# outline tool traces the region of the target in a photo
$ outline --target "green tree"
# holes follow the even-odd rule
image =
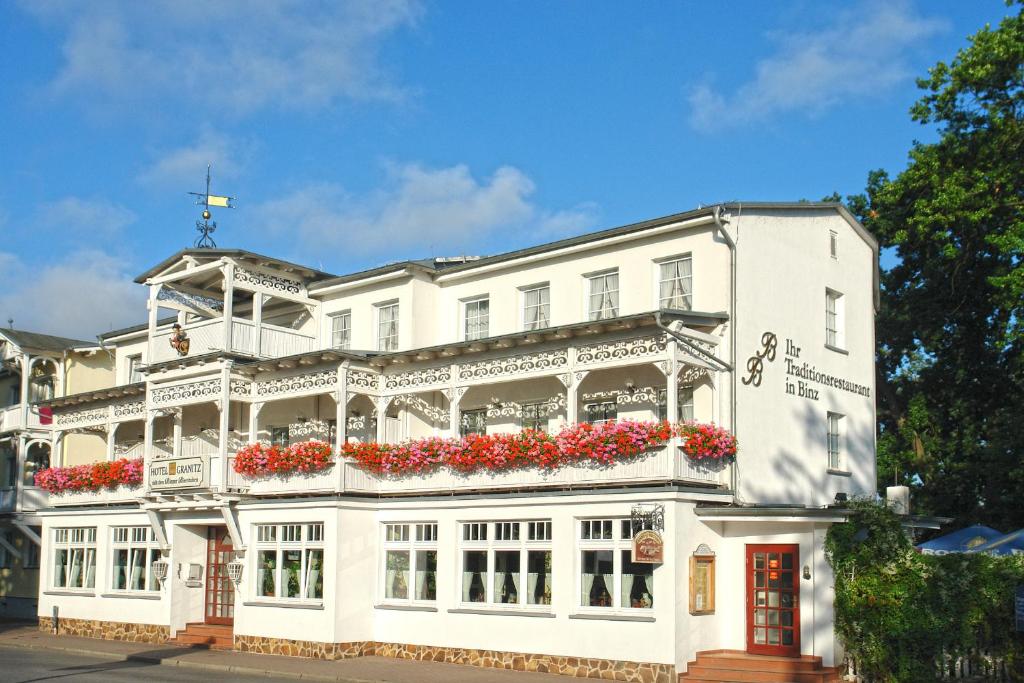
[[[920,486],[914,497],[919,511],[984,522],[1006,529],[1024,527],[1024,364],[1021,357],[1024,334],[1024,72],[1024,11],[1016,1],[1017,14],[1010,14],[994,29],[988,26],[976,33],[950,63],[939,63],[918,84],[926,93],[910,110],[914,121],[938,127],[938,142],[913,145],[906,169],[893,179],[881,170],[870,173],[866,195],[850,198],[850,207],[879,239],[884,253],[896,256],[896,264],[882,274],[882,307],[877,324],[879,343],[879,482],[882,486],[898,481]]]

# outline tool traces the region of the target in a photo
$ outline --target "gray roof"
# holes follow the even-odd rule
[[[199,248],[186,248],[167,258],[135,278],[135,282],[141,284],[176,262],[185,256],[210,257],[226,257],[249,258],[261,260],[288,268],[307,272],[314,280],[333,277],[331,274],[303,265],[241,249]]]
[[[9,328],[0,328],[0,333],[14,343],[23,348],[47,351],[62,351],[80,347],[96,347],[96,342],[85,341]]]

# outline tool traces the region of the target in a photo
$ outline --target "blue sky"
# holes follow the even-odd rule
[[[186,192],[202,190],[206,163],[213,163],[214,192],[238,196],[237,209],[216,212],[218,246],[250,249],[341,273],[413,256],[491,253],[728,200],[788,200],[860,192],[871,168],[902,169],[912,140],[933,140],[935,131],[911,122],[906,112],[918,95],[913,79],[966,44],[965,36],[1011,12],[1001,0],[697,2],[353,2],[233,1],[70,2],[37,0],[0,3],[0,323],[83,338],[144,319],[143,290],[131,278],[194,240],[197,213]]]

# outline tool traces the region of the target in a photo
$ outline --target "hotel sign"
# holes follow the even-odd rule
[[[206,457],[196,456],[198,457],[183,457],[153,461],[150,465],[149,476],[150,489],[155,490],[186,489],[191,488],[205,488],[208,484],[208,462]]]
[[[637,563],[642,563],[659,564],[664,562],[664,542],[661,536],[657,531],[649,530],[643,530],[636,534],[633,539],[632,552],[632,562]]]

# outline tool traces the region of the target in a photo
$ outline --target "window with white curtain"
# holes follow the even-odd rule
[[[550,326],[550,288],[548,284],[544,284],[522,289],[523,313],[523,330],[538,330]]]
[[[399,303],[378,304],[376,308],[377,312],[378,332],[378,350],[383,351],[394,351],[398,350],[399,342]]]
[[[489,298],[484,297],[463,302],[464,332],[464,339],[468,341],[489,337]]]
[[[254,588],[256,597],[261,598],[291,600],[323,600],[324,559],[324,531],[322,523],[294,523],[296,524],[256,525]]]
[[[147,525],[136,527],[112,527],[112,567],[111,588],[116,591],[159,591],[159,583],[153,575],[151,567],[161,556],[153,529]]]
[[[463,603],[487,603],[496,605],[543,606],[551,604],[552,590],[552,529],[550,520],[517,521],[463,523],[461,547],[462,569],[462,584],[461,599]]]
[[[548,420],[549,404],[546,400],[537,402],[524,402],[520,407],[520,421],[522,430],[547,431],[548,427]]]
[[[841,427],[843,415],[832,412],[827,412],[827,457],[829,469],[837,470],[841,469],[842,464],[841,453]]]
[[[144,378],[141,372],[141,362],[142,358],[141,354],[127,356],[127,365],[128,383],[131,384],[142,382]]]
[[[664,309],[690,310],[692,306],[692,256],[685,256],[680,258],[659,262],[659,294],[658,307]]]
[[[586,422],[593,424],[602,424],[615,421],[617,418],[617,402],[614,400],[585,403],[584,406],[584,414]]]
[[[460,416],[460,436],[467,436],[470,434],[476,434],[485,435],[487,432],[487,409],[473,409],[471,410],[462,410]]]
[[[332,337],[331,348],[346,350],[351,347],[351,311],[344,311],[330,316]]]
[[[87,589],[95,589],[96,561],[96,527],[83,527],[79,528],[54,528],[52,587],[56,588]]]
[[[617,317],[619,313],[619,286],[618,271],[606,273],[587,277],[589,289],[588,295],[588,315],[590,320],[599,320]]]
[[[382,595],[385,602],[436,602],[437,580],[437,523],[423,523],[384,524],[384,563]]]
[[[580,606],[586,608],[621,609],[653,609],[654,576],[654,564],[634,564],[631,559],[632,547],[631,521],[627,519],[585,519],[579,521],[580,583]]]
[[[693,387],[689,386],[678,386],[677,403],[677,414],[674,419],[679,422],[694,421],[694,392]],[[668,420],[667,395],[667,389],[658,389],[657,419],[660,421]]]

